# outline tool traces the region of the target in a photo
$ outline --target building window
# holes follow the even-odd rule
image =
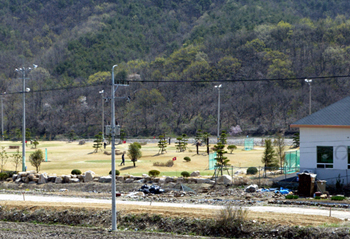
[[[333,147],[331,146],[317,146],[317,168],[333,168]]]

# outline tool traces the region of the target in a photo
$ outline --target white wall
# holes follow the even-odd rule
[[[348,166],[347,147],[350,146],[350,128],[300,128],[300,170],[301,172],[306,169],[313,169],[316,174],[317,168],[317,146],[333,146],[333,169],[318,169],[319,173],[327,177],[327,172],[329,172],[329,176],[338,175],[339,172],[342,176]]]

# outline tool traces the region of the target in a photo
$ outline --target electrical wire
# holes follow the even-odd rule
[[[220,83],[228,82],[226,83],[233,82],[242,82],[273,81],[279,81],[302,80],[309,79],[316,80],[320,80],[334,78],[350,78],[350,75],[342,75],[336,76],[338,75],[334,76],[324,76],[304,77],[282,78],[278,78],[270,79],[266,78],[260,79],[255,78],[247,79],[237,79],[215,80],[209,80],[211,81],[205,80],[164,80],[166,79],[160,80],[130,80],[127,82],[132,83],[217,83],[222,82]],[[71,86],[56,88],[37,90],[33,90],[32,93],[35,92],[35,93],[42,92],[52,91],[67,90],[81,88],[101,86],[101,85],[106,86],[110,86],[111,84],[110,83],[102,82],[98,82],[98,83]],[[0,95],[13,94],[20,94],[24,92],[11,92],[4,94],[0,94]]]

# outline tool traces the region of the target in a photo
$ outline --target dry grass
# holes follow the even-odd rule
[[[128,174],[139,175],[153,169],[159,170],[162,174],[166,172],[169,175],[179,176],[182,171],[192,172],[197,170],[204,174],[212,175],[212,172],[207,170],[208,166],[208,157],[206,153],[206,147],[200,147],[200,154],[196,155],[195,145],[189,145],[189,150],[182,152],[177,152],[174,144],[168,146],[167,153],[162,154],[158,154],[159,149],[157,144],[148,144],[142,146],[142,151],[143,157],[136,162],[137,167],[133,168],[131,160],[126,156],[126,166],[119,166],[121,160],[121,156],[116,156],[117,169],[123,174]],[[105,149],[93,154],[92,141],[80,146],[78,142],[69,143],[58,141],[40,141],[38,147],[44,151],[46,147],[48,151],[48,162],[43,162],[40,171],[58,175],[65,174],[70,174],[72,169],[79,169],[83,172],[88,170],[92,170],[99,175],[107,175],[111,167],[111,156],[104,154]],[[230,164],[237,167],[261,166],[261,160],[263,148],[259,147],[251,151],[244,151],[241,146],[231,154],[227,154],[228,159],[230,159]],[[165,163],[175,157],[177,158],[173,167],[158,167],[152,165],[155,162]],[[10,145],[21,145],[21,142],[11,142],[5,141],[1,145],[6,147],[6,151],[10,154],[17,150],[7,148]],[[26,153],[27,164],[27,170],[35,170],[28,161],[29,154],[35,151],[29,144]],[[123,144],[116,147],[119,151],[127,151],[128,144]],[[14,167],[9,160],[4,168],[14,171]],[[186,162],[183,158],[187,156],[191,158],[191,162]],[[110,146],[107,146],[106,152],[111,152]]]
[[[320,226],[326,224],[342,224],[346,223],[339,219],[331,217],[309,215],[305,215],[265,212],[253,212],[248,210],[248,214],[244,216],[248,220],[255,220],[259,222],[293,226]],[[133,205],[123,205],[117,204],[117,210],[122,212],[124,214],[140,214],[144,213],[151,214],[159,214],[168,217],[180,217],[184,218],[188,217],[193,218],[199,218],[203,219],[208,218],[217,218],[218,211],[205,209],[191,208],[182,208],[154,206],[143,206],[139,205],[136,207]],[[24,208],[29,211],[38,209],[39,208],[62,210],[73,208],[81,208],[88,209],[89,211],[109,209],[111,208],[111,204],[99,204],[77,203],[71,203],[68,205],[65,203],[55,203],[55,204],[44,202],[35,202],[23,201],[19,202],[11,201],[1,201],[0,206],[15,207],[20,209]]]

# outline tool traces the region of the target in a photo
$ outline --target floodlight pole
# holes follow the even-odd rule
[[[312,88],[311,83],[312,83],[312,79],[305,79],[305,82],[307,82],[309,86],[309,115],[311,115],[311,92]]]
[[[105,141],[104,132],[104,97],[103,93],[104,95],[104,90],[102,90],[98,92],[101,94],[102,102],[101,100],[102,106],[102,136],[103,142]]]
[[[222,84],[218,85],[217,85],[214,87],[218,89],[218,114],[217,129],[217,143],[219,143],[220,135],[220,89],[222,86]]]
[[[114,68],[118,66],[116,65],[115,64],[112,68],[112,79],[111,86],[112,84],[111,91],[111,107],[112,115],[111,120],[112,125],[111,129],[112,139],[112,146],[111,144],[112,149],[111,151],[112,157],[111,164],[112,186],[112,231],[116,231],[116,222],[117,224],[116,215],[116,192],[115,163],[115,130],[116,126],[115,121],[115,91],[114,72]]]

